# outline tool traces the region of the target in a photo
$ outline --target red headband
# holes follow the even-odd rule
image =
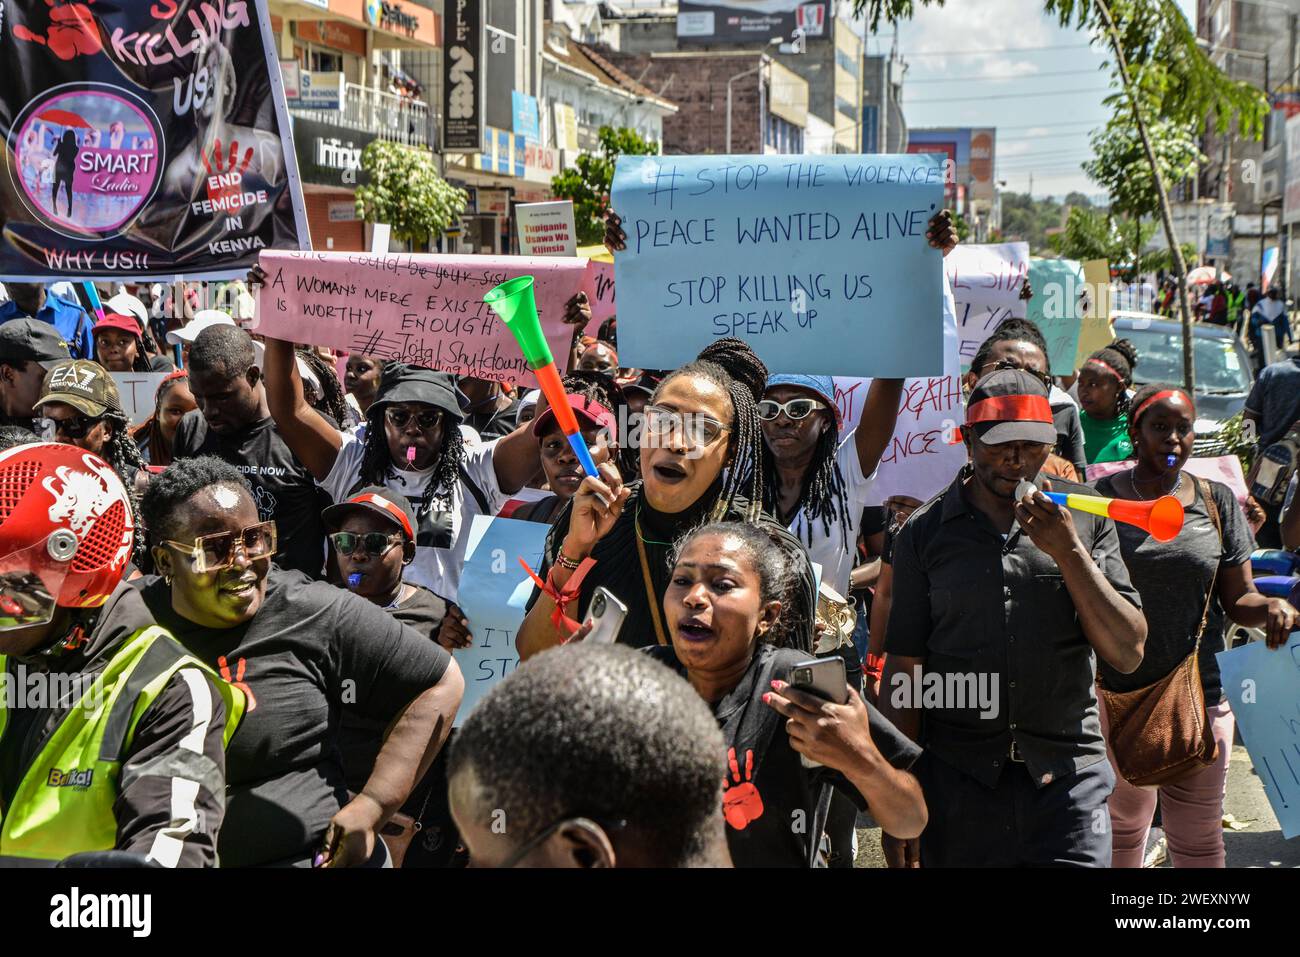
[[[415,535],[407,517],[399,507],[387,499],[373,493],[363,493],[349,500],[349,504],[360,504],[376,506],[389,514],[398,521],[410,539],[414,541]]]
[[[1194,409],[1194,404],[1184,391],[1180,389],[1173,389],[1160,391],[1146,399],[1136,410],[1132,415],[1130,421],[1135,422],[1147,408],[1156,402],[1169,398],[1177,396],[1182,398],[1188,406]]]
[[[1111,366],[1103,360],[1095,357],[1090,357],[1084,364],[1094,364],[1100,366],[1118,379],[1123,384],[1125,380],[1121,374]]]
[[[1044,396],[1024,395],[1011,395],[990,398],[975,403],[968,407],[965,424],[969,426],[980,422],[999,421],[1029,421],[1053,424],[1054,421],[1048,399]]]

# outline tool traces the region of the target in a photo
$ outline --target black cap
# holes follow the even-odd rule
[[[1020,369],[1005,369],[992,372],[979,380],[968,399],[965,428],[971,429],[984,445],[1022,441],[1053,445],[1057,442],[1057,434],[1048,398],[1049,389],[1041,379]]]
[[[328,507],[322,513],[323,522],[330,532],[338,531],[348,515],[362,510],[382,516],[390,522],[411,541],[417,525],[415,514],[405,496],[378,486],[370,486],[362,489],[343,502]],[[404,516],[405,524],[401,521]]]
[[[457,400],[455,383],[451,374],[396,362],[387,362],[383,368],[380,388],[372,406],[381,410],[384,405],[391,403],[417,402],[431,405],[442,410],[457,423],[463,421],[463,413]]]
[[[67,344],[51,323],[32,318],[16,318],[0,324],[0,360],[26,360],[35,361],[47,370],[59,362],[72,358]]]

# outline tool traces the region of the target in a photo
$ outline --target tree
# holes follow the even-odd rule
[[[1047,244],[1047,230],[1062,226],[1062,205],[1053,198],[1037,200],[1027,194],[1001,193],[1002,215],[1002,233],[1006,241],[1026,241],[1032,250],[1042,250]]]
[[[366,222],[390,224],[394,237],[413,243],[422,242],[438,237],[463,214],[468,198],[465,191],[449,184],[437,174],[429,151],[378,139],[368,144],[362,151],[361,168],[369,176],[369,183],[358,187],[355,194],[358,213]]]
[[[1072,207],[1064,231],[1050,237],[1049,244],[1055,252],[1064,258],[1079,260],[1106,259],[1123,282],[1135,282],[1141,275],[1172,268],[1172,253],[1167,249],[1145,251],[1150,240],[1159,227],[1154,221],[1115,215],[1114,211]],[[1196,254],[1192,246],[1184,246],[1184,257]]]
[[[604,233],[604,220],[608,207],[608,200],[616,161],[620,155],[654,155],[658,153],[658,146],[643,139],[633,130],[623,127],[617,130],[603,125],[598,132],[601,152],[597,154],[581,154],[576,161],[576,169],[566,169],[552,178],[551,189],[555,197],[571,199],[574,204],[575,224],[579,243],[585,245],[601,243]]]
[[[1173,270],[1177,279],[1184,341],[1184,387],[1194,389],[1191,310],[1185,282],[1186,263],[1176,239],[1166,182],[1149,128],[1157,119],[1202,132],[1213,122],[1218,133],[1226,132],[1235,120],[1240,136],[1259,138],[1269,108],[1264,94],[1249,84],[1231,80],[1210,61],[1175,0],[1044,0],[1044,11],[1056,16],[1061,25],[1089,33],[1093,42],[1107,46],[1114,60],[1108,63],[1117,92],[1106,99],[1106,105],[1129,112],[1149,170],[1160,216],[1173,259]],[[918,0],[855,0],[855,12],[865,12],[874,32],[882,18],[897,20],[912,16]],[[921,4],[942,6],[945,0],[919,0]]]
[[[1081,208],[1088,209],[1092,208],[1092,201],[1085,195],[1076,191],[1072,191],[1065,196],[1063,203],[1067,206],[1073,208]]]
[[[1093,180],[1107,189],[1113,209],[1140,218],[1159,214],[1158,191],[1130,113],[1118,113],[1103,128],[1092,133],[1091,144],[1094,158],[1083,163],[1083,169]],[[1148,125],[1148,131],[1161,175],[1166,183],[1179,182],[1196,174],[1199,164],[1206,160],[1199,148],[1193,128],[1154,118]]]

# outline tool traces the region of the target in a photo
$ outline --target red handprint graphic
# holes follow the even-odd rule
[[[200,156],[207,172],[206,185],[208,197],[214,211],[236,215],[246,202],[242,185],[243,174],[252,162],[254,151],[252,147],[248,147],[239,166],[239,143],[231,141],[228,155],[223,162],[221,140],[216,139],[210,160],[207,154],[201,152]]]
[[[753,751],[747,749],[744,776],[742,781],[735,748],[728,749],[728,759],[731,775],[730,780],[724,778],[723,810],[726,821],[733,829],[742,830],[762,816],[764,809],[760,793],[752,782],[753,760]]]
[[[60,59],[71,60],[80,55],[91,55],[101,51],[102,44],[94,16],[88,5],[96,0],[88,0],[84,3],[63,3],[59,0],[45,0],[46,5],[50,8],[47,35],[35,33],[22,24],[14,24],[13,35],[19,39],[47,46]]]
[[[237,660],[235,676],[232,678],[229,666],[225,656],[218,656],[218,666],[222,679],[239,689],[244,693],[247,699],[245,713],[251,713],[256,709],[257,705],[256,699],[251,689],[244,681],[247,660],[241,657]]]

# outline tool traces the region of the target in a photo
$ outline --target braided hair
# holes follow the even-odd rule
[[[1120,417],[1126,414],[1130,406],[1130,401],[1126,393],[1133,383],[1132,373],[1138,362],[1138,352],[1132,342],[1126,339],[1118,339],[1106,347],[1095,352],[1088,359],[1097,360],[1112,368],[1120,376],[1121,386],[1116,398],[1116,416]]]
[[[843,547],[849,549],[848,531],[850,524],[847,502],[847,484],[838,463],[839,433],[834,426],[823,430],[814,448],[812,461],[803,478],[799,498],[794,511],[796,515],[802,509],[806,517],[805,528],[808,546],[813,544],[813,520],[821,519],[824,534],[829,535],[832,521],[839,520]],[[761,465],[763,480],[764,509],[779,517],[779,495],[780,483],[775,457],[765,441],[762,448]]]
[[[163,379],[156,391],[154,412],[140,425],[131,430],[131,438],[137,446],[143,441],[147,443],[150,463],[159,466],[166,466],[171,464],[173,457],[171,445],[165,441],[157,424],[165,398],[176,385],[183,380],[188,385],[188,372],[184,370],[177,370]]]
[[[320,410],[330,415],[340,427],[346,427],[349,421],[349,411],[342,386],[338,379],[337,372],[319,353],[309,349],[298,349],[295,353],[313,372],[320,383],[322,392],[321,406]]]
[[[443,422],[443,438],[437,461],[416,510],[420,517],[430,511],[436,497],[450,496],[451,491],[460,480],[460,469],[464,459],[463,438],[455,418],[444,413]],[[368,486],[385,486],[397,473],[387,442],[384,415],[388,403],[373,403],[366,413],[366,432],[359,472],[358,489]]]
[[[562,384],[566,393],[578,396],[609,409],[616,421],[627,422],[626,398],[622,389],[607,373],[577,370],[562,377]],[[616,436],[619,443],[618,453],[613,460],[625,482],[631,482],[639,473],[639,450],[628,447],[622,436]]]
[[[764,445],[757,410],[768,376],[767,367],[744,341],[730,337],[716,340],[700,352],[695,360],[670,373],[657,387],[652,401],[657,401],[666,385],[677,377],[690,375],[709,381],[726,391],[731,399],[733,410],[729,445],[730,465],[724,472],[723,482],[714,515],[720,517],[731,508],[744,485],[748,482],[746,519],[756,521],[763,504],[763,471],[760,466]]]
[[[125,487],[133,515],[140,515],[140,507],[134,480],[137,473],[145,469],[139,449],[131,433],[129,420],[124,414],[111,410],[103,415],[104,420],[112,425],[112,434],[104,445],[102,457],[113,469]],[[145,567],[148,551],[145,535],[136,535],[133,560],[138,566]]]

